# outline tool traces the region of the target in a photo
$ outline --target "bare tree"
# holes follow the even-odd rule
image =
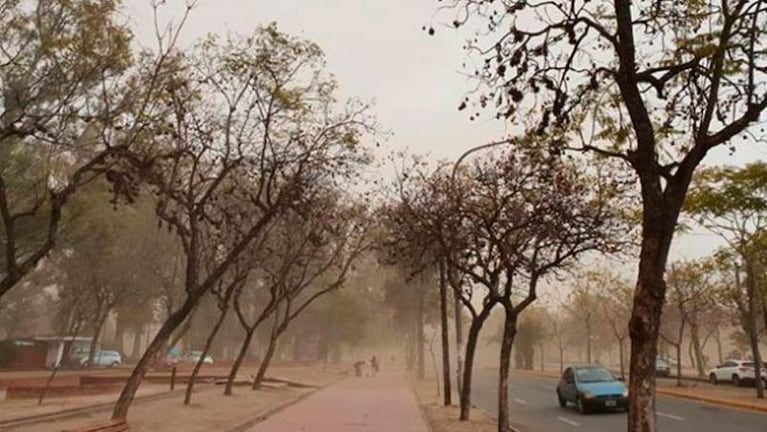
[[[276,349],[279,338],[288,328],[291,323],[319,299],[343,287],[355,263],[374,246],[376,239],[370,234],[371,220],[360,207],[353,207],[338,210],[334,212],[328,212],[335,221],[332,228],[323,234],[325,245],[321,254],[314,254],[304,257],[296,271],[296,276],[285,279],[282,288],[284,292],[274,312],[274,322],[270,332],[268,345],[252,385],[253,390],[260,388]]]
[[[136,192],[132,185],[135,180],[122,166],[124,153],[138,145],[146,145],[144,132],[166,109],[158,98],[172,65],[172,50],[177,34],[170,35],[168,44],[155,53],[145,52],[135,61],[130,49],[131,32],[117,21],[117,2],[99,2],[99,7],[87,2],[52,1],[6,2],[1,4],[0,25],[4,30],[0,43],[3,47],[0,58],[0,218],[2,222],[0,263],[0,298],[47,257],[57,243],[67,204],[82,188],[98,179],[106,179],[113,187],[113,202],[122,198],[132,201]]]
[[[242,264],[239,263],[230,270],[231,276],[220,279],[216,285],[211,291],[215,299],[219,314],[208,335],[199,357],[196,362],[187,384],[184,401],[184,405],[190,405],[194,386],[197,377],[215,339],[224,322],[231,305],[231,300],[235,292],[241,290],[251,270],[246,263]]]
[[[551,324],[550,334],[554,337],[559,356],[559,372],[564,373],[564,354],[565,352],[572,342],[573,336],[572,332],[573,328],[566,315],[561,313],[554,313],[550,322]]]
[[[628,322],[630,317],[632,294],[632,289],[628,282],[616,274],[605,271],[599,283],[599,292],[602,316],[609,326],[610,330],[618,345],[619,353],[620,374],[622,379],[626,380],[626,373],[625,362],[626,358],[625,343],[629,336]]]
[[[132,373],[113,411],[113,418],[125,418],[141,379],[174,330],[180,326],[208,292],[249,248],[278,214],[292,207],[300,207],[303,200],[311,196],[313,187],[348,178],[366,157],[358,141],[362,134],[372,129],[364,106],[352,102],[339,110],[332,94],[334,83],[323,70],[323,54],[315,44],[282,34],[273,26],[257,29],[252,37],[238,38],[233,36],[222,42],[213,37],[198,43],[193,52],[182,59],[163,100],[174,110],[167,120],[152,127],[156,143],[149,153],[135,151],[129,156],[134,169],[142,173],[157,197],[157,215],[179,238],[184,254],[184,300],[162,325]]]
[[[744,298],[736,303],[741,314],[740,320],[749,338],[757,376],[760,376],[763,366],[758,339],[758,317],[765,312],[765,296],[761,287],[761,268],[765,267],[765,238],[764,233],[767,228],[767,184],[763,181],[767,173],[767,163],[756,162],[739,169],[728,167],[715,167],[702,170],[695,178],[685,208],[686,212],[697,222],[722,238],[741,263],[746,277],[741,280],[745,285],[746,290]],[[757,379],[756,385],[758,398],[764,398],[764,383]],[[765,324],[767,326],[767,314],[765,314]]]
[[[584,333],[586,348],[586,363],[592,363],[592,345],[594,337],[594,330],[597,325],[600,318],[600,310],[599,306],[600,302],[597,291],[600,284],[598,273],[592,272],[586,272],[575,277],[572,290],[564,307],[575,319],[582,327]]]
[[[672,264],[671,268],[666,278],[669,286],[669,295],[668,302],[671,309],[664,317],[664,325],[661,329],[661,336],[664,340],[675,348],[677,361],[677,387],[682,385],[681,367],[682,363],[681,348],[683,344],[685,332],[690,321],[694,319],[694,315],[700,312],[705,308],[712,293],[712,285],[709,281],[713,274],[711,265],[703,260],[698,262],[680,262]]]

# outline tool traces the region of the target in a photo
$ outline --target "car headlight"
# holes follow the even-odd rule
[[[593,394],[592,394],[588,392],[585,392],[581,394],[585,399],[589,399],[593,398]]]
[[[627,389],[622,392],[622,396],[625,398],[626,396],[627,398],[629,394]]]

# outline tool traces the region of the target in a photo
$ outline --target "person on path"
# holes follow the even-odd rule
[[[377,376],[379,371],[379,365],[377,357],[373,355],[370,361],[373,374],[373,376]]]

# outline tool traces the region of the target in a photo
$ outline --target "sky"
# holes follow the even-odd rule
[[[198,0],[184,28],[181,41],[185,46],[208,33],[232,33],[249,34],[256,26],[276,22],[282,31],[309,39],[319,44],[326,54],[328,70],[335,74],[339,83],[342,97],[357,97],[374,103],[374,111],[383,128],[391,132],[391,136],[383,147],[383,152],[403,150],[416,154],[427,154],[436,159],[455,158],[471,147],[501,138],[509,128],[503,122],[492,119],[488,112],[478,120],[470,121],[467,114],[456,109],[461,100],[472,88],[472,82],[461,73],[463,62],[472,62],[461,48],[468,34],[441,27],[440,22],[450,22],[450,15],[436,14],[440,3],[435,0]],[[701,257],[713,251],[722,242],[700,228],[675,239],[671,259]],[[133,28],[139,43],[151,44],[154,36],[150,0],[126,0],[125,13]],[[746,144],[733,157],[724,149],[713,150],[705,164],[742,164],[750,160],[767,158],[767,147]],[[161,21],[178,20],[184,8],[185,0],[169,0],[162,10]],[[434,25],[438,30],[435,36],[429,36],[422,27]]]

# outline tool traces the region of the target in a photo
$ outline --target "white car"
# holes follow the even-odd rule
[[[120,354],[116,351],[96,351],[94,354],[92,366],[101,367],[116,367],[122,365],[122,359]],[[81,361],[81,365],[86,367],[90,366],[89,365],[87,354]]]
[[[709,372],[709,380],[712,384],[716,384],[720,382],[727,381],[731,382],[735,386],[739,386],[744,383],[748,382],[755,383],[755,371],[753,361],[739,360],[732,359],[726,361]],[[762,379],[767,387],[767,371],[763,368],[761,371]]]
[[[202,351],[192,351],[185,356],[184,361],[191,363],[197,363],[202,355]],[[203,364],[213,364],[214,362],[213,358],[208,353],[203,360]]]

